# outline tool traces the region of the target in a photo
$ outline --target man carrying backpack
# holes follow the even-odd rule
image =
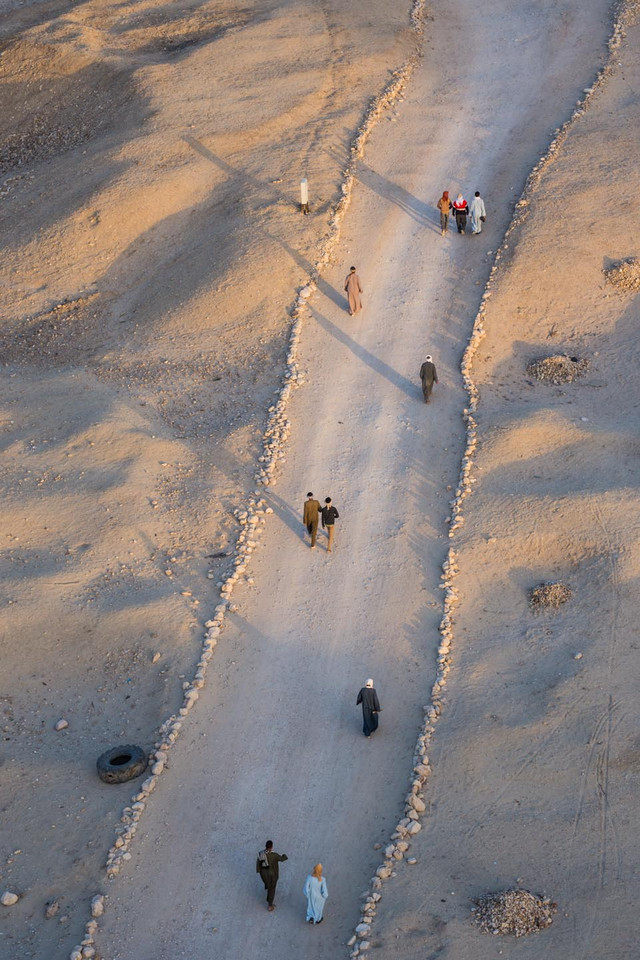
[[[287,855],[281,855],[273,851],[273,842],[269,839],[265,845],[265,849],[259,852],[256,864],[256,871],[260,876],[267,892],[268,911],[271,912],[275,909],[274,902],[275,892],[279,877],[279,863],[288,860]]]

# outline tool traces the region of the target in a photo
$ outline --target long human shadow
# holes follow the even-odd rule
[[[318,290],[333,303],[341,307],[346,313],[348,304],[345,295],[342,295],[321,276],[315,274],[315,268],[305,257],[289,245],[287,241],[265,231],[265,236],[279,244],[294,261],[299,266],[310,276],[312,276]]]
[[[381,376],[385,377],[389,382],[413,400],[419,395],[418,387],[356,341],[317,310],[310,306],[309,308],[312,316],[321,327],[349,349],[360,360]]]
[[[271,184],[258,180],[246,172],[237,169],[218,156],[196,139],[188,135],[184,135],[182,139],[196,152],[216,166],[230,178],[234,178],[240,182],[246,182],[261,189],[266,189],[278,200],[285,198],[283,193],[274,188]],[[264,229],[263,235],[280,245],[285,251],[304,272],[308,276],[312,276],[319,291],[334,303],[346,309],[346,299],[321,277],[315,275],[315,269],[312,263],[296,250],[290,246],[288,242]]]
[[[362,160],[358,160],[354,175],[355,179],[374,192],[383,199],[397,206],[417,223],[440,234],[439,219],[432,205],[421,200],[402,187],[380,174]],[[344,162],[331,147],[327,152],[336,162]]]

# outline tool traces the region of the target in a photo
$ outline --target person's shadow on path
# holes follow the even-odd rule
[[[322,328],[350,350],[357,358],[366,364],[374,371],[383,377],[413,400],[420,396],[420,391],[417,386],[391,367],[384,361],[374,355],[312,306],[308,305],[311,315]]]

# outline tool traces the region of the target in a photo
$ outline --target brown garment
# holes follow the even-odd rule
[[[445,215],[449,215],[451,210],[452,204],[449,198],[446,199],[442,196],[438,201],[436,205],[441,214]]]
[[[315,547],[319,518],[320,502],[314,499],[308,499],[304,504],[303,521],[311,538],[311,547]]]
[[[356,273],[349,273],[345,280],[344,289],[347,293],[349,304],[349,312],[351,315],[357,313],[362,307],[360,295],[364,292],[359,278]]]

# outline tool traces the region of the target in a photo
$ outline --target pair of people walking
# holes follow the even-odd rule
[[[440,224],[442,236],[447,233],[449,218],[452,212],[455,218],[458,233],[466,233],[467,216],[471,216],[471,229],[473,234],[479,234],[486,219],[486,211],[484,202],[479,191],[476,191],[473,199],[469,205],[460,192],[455,201],[451,202],[448,191],[444,191],[436,205],[440,213]]]
[[[311,548],[315,550],[318,526],[321,519],[322,528],[327,530],[328,540],[327,552],[331,553],[333,549],[335,532],[335,520],[339,518],[339,512],[333,505],[331,497],[325,498],[325,505],[321,507],[320,502],[314,498],[313,492],[308,492],[303,511],[303,522],[311,539]]]
[[[322,871],[322,864],[317,863],[304,882],[303,893],[307,901],[306,922],[313,924],[321,923],[323,919],[324,904],[328,897],[328,887]],[[281,855],[273,850],[273,841],[269,840],[265,843],[265,848],[259,852],[256,864],[256,871],[260,876],[267,893],[268,912],[273,912],[275,908],[275,893],[279,877],[279,863],[289,860],[286,854]]]

